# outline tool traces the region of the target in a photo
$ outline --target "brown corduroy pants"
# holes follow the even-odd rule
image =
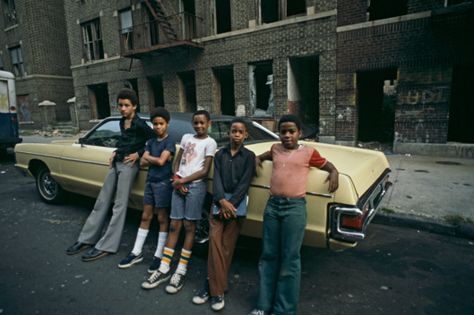
[[[228,282],[228,275],[232,260],[235,247],[244,218],[240,218],[228,220],[221,220],[211,216],[209,220],[210,230],[208,260],[208,271],[210,295],[215,296],[222,295],[227,290]]]

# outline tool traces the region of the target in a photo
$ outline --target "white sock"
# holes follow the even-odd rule
[[[146,229],[139,228],[137,234],[134,246],[132,251],[132,255],[133,254],[137,256],[140,255],[142,251],[143,245],[145,241],[149,231],[150,230]]]
[[[159,232],[157,244],[157,247],[154,256],[159,258],[161,259],[163,255],[163,249],[165,245],[167,239],[168,233],[166,232]]]

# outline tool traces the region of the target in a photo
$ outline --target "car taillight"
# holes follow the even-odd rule
[[[341,227],[351,229],[361,230],[363,226],[364,222],[364,217],[363,215],[357,216],[345,215],[341,215],[341,224],[340,222]]]

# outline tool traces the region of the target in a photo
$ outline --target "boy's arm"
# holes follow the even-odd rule
[[[256,155],[255,162],[256,167],[262,167],[262,163],[263,161],[268,160],[272,161],[272,154],[271,150],[269,150],[257,156]]]
[[[147,160],[148,164],[159,166],[161,166],[165,165],[167,161],[168,161],[172,154],[171,152],[167,150],[163,150],[160,156],[158,157],[153,156],[147,151],[146,150],[144,154],[142,159]]]
[[[141,160],[140,161],[140,165],[143,166],[149,166],[150,164],[149,160],[148,159],[150,156],[149,151],[146,150],[143,155]]]
[[[249,154],[245,162],[245,168],[242,175],[241,179],[236,188],[232,194],[232,196],[229,200],[236,208],[240,204],[248,190],[253,178],[255,174],[255,165],[256,159],[253,154]]]
[[[220,159],[220,155],[219,153],[215,155],[214,162],[214,167],[213,188],[213,196],[217,206],[220,206],[220,201],[225,198],[223,186],[222,179],[220,175],[221,164]]]
[[[338,177],[339,173],[335,167],[331,162],[327,161],[323,167],[321,167],[321,169],[328,172],[329,174],[325,181],[325,182],[329,182],[329,191],[330,193],[335,192],[338,188]]]
[[[173,174],[176,174],[179,169],[179,165],[184,151],[182,150],[184,149],[180,148],[176,157],[173,163]]]

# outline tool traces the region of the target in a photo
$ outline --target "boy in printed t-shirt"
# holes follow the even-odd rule
[[[173,185],[170,232],[163,253],[160,266],[141,286],[145,289],[151,289],[170,279],[169,283],[166,287],[166,292],[173,294],[178,292],[184,284],[188,264],[191,257],[195,234],[197,220],[201,219],[202,206],[207,192],[207,178],[217,146],[215,140],[208,136],[208,129],[211,123],[209,113],[204,110],[198,110],[193,115],[193,127],[196,133],[183,135],[178,153],[173,165],[174,176]],[[185,230],[185,238],[178,265],[174,274],[171,277],[170,265],[180,233],[181,228],[184,224]]]
[[[173,188],[171,184],[172,168],[172,158],[175,153],[175,144],[174,140],[170,138],[167,132],[170,116],[169,112],[164,107],[157,107],[151,112],[150,117],[156,137],[149,140],[146,145],[145,152],[141,160],[141,166],[149,166],[147,179],[145,184],[143,213],[140,224],[132,251],[119,263],[118,267],[124,269],[142,261],[143,257],[142,251],[144,243],[148,234],[154,211],[156,212],[159,225],[159,232],[157,246],[152,262],[148,270],[151,273],[158,269],[162,255],[163,248],[167,239],[169,224],[169,210],[171,206],[171,197]]]
[[[299,119],[293,115],[286,115],[280,118],[278,126],[281,144],[274,144],[270,150],[258,156],[256,160],[258,165],[261,166],[261,161],[268,160],[273,161],[270,194],[264,213],[263,228],[263,248],[259,263],[260,283],[259,296],[257,306],[249,315],[262,315],[271,313],[277,315],[296,315],[299,296],[301,269],[300,250],[302,245],[306,224],[307,213],[305,196],[307,179],[310,167],[316,167],[330,173],[325,181],[329,183],[328,190],[332,193],[338,189],[338,172],[334,165],[321,156],[315,149],[298,143],[301,133],[301,125]]]

